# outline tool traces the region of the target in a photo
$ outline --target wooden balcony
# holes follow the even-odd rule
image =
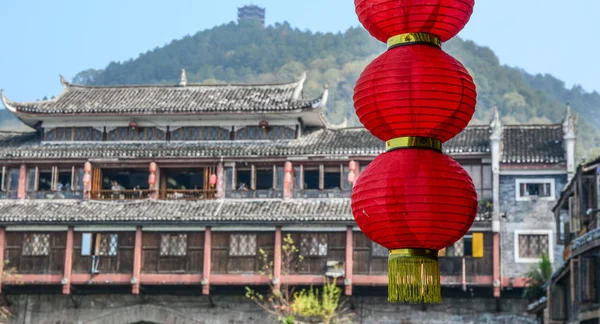
[[[140,200],[149,198],[154,191],[150,190],[92,190],[89,197],[93,200]]]
[[[120,190],[116,191],[110,190],[96,190],[91,192],[90,196],[92,200],[141,200],[155,197],[157,193],[153,190]],[[161,200],[195,200],[216,199],[216,190],[204,190],[200,189],[194,190],[170,189],[161,190],[159,189],[157,198]]]

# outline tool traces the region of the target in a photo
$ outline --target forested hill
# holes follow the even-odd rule
[[[189,82],[210,83],[232,82],[241,83],[266,83],[288,81],[297,78],[304,71],[309,71],[304,94],[306,98],[320,95],[324,84],[329,84],[330,98],[326,113],[331,123],[342,123],[346,117],[351,123],[357,123],[352,106],[353,85],[364,68],[373,58],[385,49],[385,45],[371,37],[361,28],[352,28],[343,33],[333,34],[314,33],[295,29],[286,23],[263,28],[251,22],[245,22],[241,24],[232,23],[205,30],[151,50],[125,62],[112,62],[103,70],[86,70],[75,76],[73,83],[96,85],[161,83],[166,85],[178,83],[182,67],[186,69]],[[444,45],[444,49],[464,63],[474,77],[478,87],[479,97],[474,123],[487,123],[490,119],[492,106],[497,104],[504,121],[508,123],[540,123],[559,122],[564,118],[566,102],[571,102],[575,111],[580,114],[579,154],[590,156],[597,152],[590,152],[590,148],[600,147],[600,120],[599,116],[600,98],[599,93],[586,93],[578,87],[567,89],[562,81],[550,76],[530,75],[519,69],[500,65],[499,60],[491,49],[479,46],[472,42],[455,38]]]

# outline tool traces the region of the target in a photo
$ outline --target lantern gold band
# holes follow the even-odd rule
[[[406,33],[404,34],[397,35],[388,39],[387,43],[388,49],[395,47],[404,45],[417,44],[427,44],[436,46],[441,48],[442,42],[440,38],[434,35],[426,33]]]
[[[398,138],[391,139],[386,142],[386,151],[389,151],[402,148],[423,148],[432,149],[441,152],[442,150],[442,142],[438,139],[422,137],[400,137]]]
[[[389,251],[389,258],[399,258],[416,257],[429,259],[436,260],[438,259],[438,251],[434,250],[424,249],[397,249]]]

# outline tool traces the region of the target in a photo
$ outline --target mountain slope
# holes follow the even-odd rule
[[[343,33],[333,34],[313,33],[292,28],[286,23],[263,28],[251,22],[230,23],[199,32],[141,54],[137,58],[122,62],[112,62],[103,70],[86,70],[73,77],[73,83],[96,85],[166,83],[173,84],[178,83],[181,69],[185,67],[189,82],[208,83],[236,82],[267,83],[288,81],[296,78],[304,71],[308,71],[308,78],[304,90],[304,97],[319,96],[325,83],[329,85],[330,95],[326,115],[331,122],[340,123],[347,119],[352,125],[357,123],[352,104],[353,86],[365,66],[375,57],[385,50],[385,45],[371,37],[361,28],[351,28]],[[500,65],[499,60],[491,49],[479,46],[472,42],[455,38],[444,45],[444,49],[464,63],[475,78],[479,94],[477,110],[473,123],[486,123],[490,120],[492,107],[497,104],[503,120],[508,123],[540,123],[559,122],[564,118],[566,102],[571,102],[575,111],[581,115],[578,153],[582,156],[590,156],[597,152],[590,152],[590,148],[600,147],[600,119],[595,107],[600,106],[600,95],[585,93],[580,88],[566,89],[563,82],[548,76],[533,76],[519,69]]]

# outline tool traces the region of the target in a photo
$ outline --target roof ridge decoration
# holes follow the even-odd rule
[[[63,88],[67,88],[68,87],[72,84],[70,83],[66,80],[62,74],[59,74],[61,85],[62,83]]]
[[[295,100],[301,99],[302,92],[305,81],[307,76],[307,72],[305,71],[304,71],[297,82],[296,87],[292,96],[292,99]]]
[[[563,130],[564,135],[565,133],[565,139],[575,139],[576,137],[576,131],[578,120],[578,114],[574,114],[572,113],[572,109],[570,103],[567,103],[567,109],[565,118],[562,124]]]
[[[502,136],[502,125],[497,105],[494,105],[493,110],[493,118],[490,124],[491,132],[492,130],[491,140],[501,140]]]
[[[186,70],[184,69],[182,69],[181,74],[180,81],[179,85],[183,87],[187,86],[188,80],[187,82]]]

